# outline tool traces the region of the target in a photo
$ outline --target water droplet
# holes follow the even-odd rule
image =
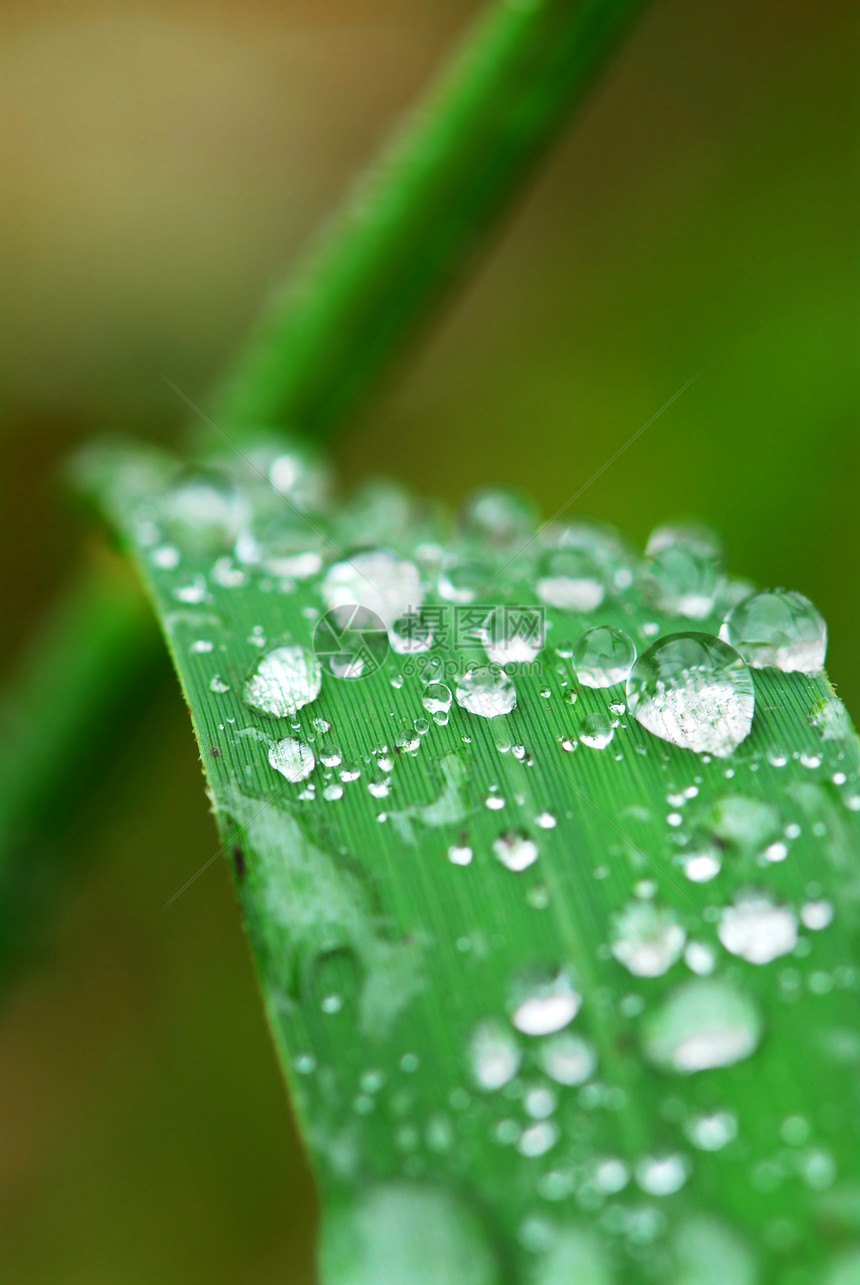
[[[297,782],[306,778],[315,767],[315,757],[310,747],[294,738],[288,737],[277,742],[270,748],[268,756],[270,765],[290,781]]]
[[[535,1228],[529,1237],[523,1237],[529,1249],[542,1251],[542,1255],[535,1267],[534,1272],[528,1276],[529,1285],[609,1285],[616,1279],[608,1263],[606,1254],[595,1235],[578,1227],[564,1229],[548,1237],[542,1234]]]
[[[711,1113],[695,1115],[685,1122],[685,1132],[691,1143],[701,1150],[714,1152],[720,1150],[737,1137],[738,1128],[736,1115],[728,1111],[716,1111]]]
[[[530,1126],[523,1130],[517,1143],[517,1148],[522,1155],[528,1157],[536,1157],[544,1154],[556,1144],[560,1135],[558,1127],[554,1122],[544,1121]]]
[[[719,874],[722,866],[720,852],[716,845],[708,842],[703,842],[696,845],[694,850],[683,853],[682,866],[685,876],[693,882],[698,883],[708,882]]]
[[[579,725],[578,738],[586,746],[593,749],[601,750],[607,747],[613,739],[614,729],[610,720],[606,715],[599,711],[587,715]]]
[[[241,525],[246,520],[248,508],[247,501],[230,478],[216,469],[196,470],[184,477],[162,497],[160,515],[164,529],[177,544],[186,549],[191,548],[200,554],[231,547]]]
[[[556,1111],[558,1104],[558,1098],[556,1093],[548,1087],[542,1085],[531,1088],[526,1092],[523,1104],[526,1112],[532,1119],[547,1119]]]
[[[542,561],[536,591],[541,601],[550,606],[565,610],[590,612],[600,605],[604,598],[605,590],[599,568],[587,551],[571,548],[556,550],[546,555]]]
[[[547,829],[552,829],[556,827],[557,822],[555,816],[548,812],[542,812],[536,816],[536,823],[540,828]]]
[[[801,919],[805,927],[816,932],[825,928],[832,922],[834,912],[831,903],[823,900],[807,902],[801,909]]]
[[[464,845],[450,845],[447,850],[448,860],[453,864],[463,866],[470,864],[473,858],[473,853],[471,847]]]
[[[530,608],[504,605],[496,608],[489,614],[480,630],[480,638],[490,661],[500,665],[519,663],[529,663],[534,660],[544,645],[544,619],[542,614]]]
[[[751,730],[755,699],[752,677],[745,663],[728,645],[711,635],[700,633],[682,633],[663,637],[647,649],[636,661],[627,682],[627,708],[641,725],[658,737],[681,747],[722,757],[729,755]]]
[[[788,907],[776,905],[766,894],[752,893],[739,894],[734,904],[723,909],[717,932],[724,947],[731,953],[757,965],[762,965],[793,950],[797,942],[797,922],[794,914]]]
[[[254,673],[245,685],[244,699],[251,708],[272,717],[289,717],[317,698],[321,687],[321,669],[317,659],[299,645],[276,648],[261,658]]]
[[[731,1065],[751,1055],[757,1049],[761,1036],[761,1021],[756,1007],[750,997],[725,981],[697,979],[683,983],[670,993],[659,1008],[649,1013],[643,1020],[643,1050],[649,1061],[661,1069],[688,1074],[712,1068]]]
[[[211,677],[209,684],[209,690],[216,694],[224,694],[230,690],[230,685],[223,680],[220,675],[216,673]]]
[[[505,715],[511,712],[516,706],[516,692],[513,683],[503,671],[488,666],[469,669],[456,683],[456,697],[458,704],[470,713],[488,718]]]
[[[776,589],[754,593],[741,601],[727,616],[721,629],[721,636],[732,645],[749,664],[755,667],[774,666],[784,671],[820,672],[824,665],[827,641],[827,630],[825,620],[809,600],[795,591]]]
[[[511,996],[511,1019],[514,1026],[525,1034],[535,1036],[552,1034],[564,1028],[573,1020],[581,1006],[581,996],[576,986],[572,969],[565,967],[555,971],[535,968],[520,975],[513,988]]]
[[[420,737],[412,728],[404,729],[397,733],[395,743],[398,749],[404,752],[416,752],[420,747]]]
[[[719,564],[713,557],[688,544],[674,544],[656,553],[643,574],[643,590],[652,603],[663,611],[697,620],[706,618],[712,610],[720,578]]]
[[[662,975],[679,959],[686,940],[686,934],[674,911],[668,908],[659,908],[651,902],[632,901],[613,918],[611,948],[613,956],[635,976],[654,977]]]
[[[567,1086],[577,1086],[586,1082],[594,1073],[597,1063],[597,1058],[592,1044],[582,1037],[570,1032],[563,1032],[542,1042],[539,1053],[542,1068],[547,1075],[557,1083]]]
[[[688,1159],[680,1153],[656,1157],[652,1156],[645,1157],[636,1164],[635,1171],[636,1182],[643,1191],[652,1196],[659,1197],[673,1194],[680,1190],[687,1178],[690,1168]]]
[[[580,684],[593,688],[605,688],[626,681],[636,657],[636,649],[632,639],[621,629],[611,626],[598,626],[586,631],[577,642],[573,655],[573,666]]]
[[[447,601],[462,604],[473,602],[493,579],[493,570],[488,564],[478,560],[453,558],[447,561],[438,578],[437,587],[439,595]]]
[[[462,1196],[412,1182],[401,1185],[374,1186],[326,1208],[320,1256],[320,1278],[328,1285],[407,1285],[499,1285],[500,1276],[490,1247],[488,1234]]]
[[[374,614],[389,628],[400,617],[416,611],[423,599],[423,589],[418,569],[412,562],[401,559],[393,551],[382,549],[358,553],[348,560],[338,562],[330,567],[319,589],[329,609],[357,605]]]
[[[425,616],[417,611],[396,618],[389,630],[389,639],[393,650],[398,654],[420,654],[429,650],[433,644],[434,634],[432,622]]]
[[[445,683],[432,682],[425,688],[422,698],[422,703],[425,709],[434,716],[439,713],[447,714],[452,704],[452,694],[449,687]]]
[[[482,1088],[488,1090],[497,1090],[511,1081],[518,1071],[521,1061],[521,1052],[511,1032],[499,1022],[488,1020],[479,1024],[472,1033],[469,1045],[469,1062],[475,1082]]]
[[[462,525],[466,532],[500,545],[525,541],[535,529],[537,516],[533,506],[528,499],[515,491],[504,488],[485,488],[468,497],[461,516]]]
[[[492,846],[494,854],[500,863],[513,872],[520,872],[537,862],[539,851],[537,844],[520,831],[509,831],[494,840]]]

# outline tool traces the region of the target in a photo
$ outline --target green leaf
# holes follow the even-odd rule
[[[538,528],[527,503],[507,493],[483,493],[457,519],[389,484],[371,483],[335,506],[325,499],[325,475],[315,460],[271,441],[248,447],[244,457],[178,472],[175,460],[133,448],[114,448],[85,462],[89,482],[136,557],[169,643],[189,705],[224,851],[231,863],[269,1020],[326,1206],[321,1265],[326,1285],[666,1280],[677,1285],[854,1280],[860,1213],[857,1175],[859,749],[846,713],[823,674],[745,667],[726,645],[738,692],[681,711],[714,752],[698,752],[654,735],[630,713],[637,686],[589,687],[577,641],[595,625],[623,629],[641,653],[670,634],[711,635],[750,587],[718,575],[711,540],[696,529],[661,534],[670,554],[643,560],[612,531],[579,523]],[[488,695],[461,681],[470,667],[488,664],[474,625],[500,607],[507,623],[545,606],[546,637],[534,660],[511,665],[516,705],[493,718],[476,713]],[[430,650],[379,654],[380,634],[317,628],[327,608],[351,594],[387,619],[424,597],[413,639],[433,626]],[[429,678],[461,690],[450,705]],[[498,709],[511,704],[509,687],[497,678]]]

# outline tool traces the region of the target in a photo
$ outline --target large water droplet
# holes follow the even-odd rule
[[[599,626],[586,631],[577,642],[573,655],[573,666],[579,683],[592,688],[605,688],[626,681],[636,658],[636,648],[631,638],[622,630],[612,626]]]
[[[499,1022],[490,1020],[478,1024],[469,1042],[469,1061],[474,1079],[480,1087],[489,1090],[499,1089],[509,1082],[516,1074],[521,1062],[521,1052],[510,1030]]]
[[[719,1151],[737,1136],[738,1128],[736,1115],[728,1111],[716,1111],[711,1113],[694,1115],[687,1120],[684,1127],[687,1137],[698,1149],[706,1151]]]
[[[613,918],[611,948],[613,956],[635,976],[654,977],[662,975],[679,959],[685,944],[686,934],[674,911],[669,908],[659,908],[650,902],[632,901]]]
[[[537,844],[521,832],[513,831],[506,833],[495,840],[492,845],[495,856],[506,868],[514,872],[521,872],[533,864],[538,859],[539,851]]]
[[[228,476],[216,469],[196,470],[184,476],[162,497],[160,514],[165,532],[178,545],[204,554],[231,547],[242,522],[246,520],[248,508],[247,500]]]
[[[720,562],[723,556],[722,543],[718,534],[710,528],[697,522],[677,522],[658,526],[651,533],[646,544],[646,555],[651,557],[667,549],[679,546],[693,549],[702,555]]]
[[[389,627],[400,617],[417,610],[423,599],[423,589],[419,572],[414,563],[400,558],[392,551],[382,549],[357,553],[348,560],[339,562],[330,567],[321,585],[321,593],[329,609],[356,604],[374,613]]]
[[[253,674],[245,684],[244,699],[249,706],[261,713],[274,717],[289,717],[317,698],[321,687],[321,667],[316,658],[297,644],[277,648],[262,657]]]
[[[439,576],[437,584],[439,595],[447,601],[462,604],[471,603],[492,581],[494,573],[489,564],[475,559],[452,558],[447,560]]]
[[[797,919],[788,907],[778,905],[765,894],[751,892],[737,896],[733,905],[724,908],[717,932],[721,942],[727,950],[751,963],[762,965],[793,950],[797,942]]]
[[[712,635],[701,633],[679,633],[661,638],[638,657],[627,681],[627,701],[630,712],[641,725],[658,737],[681,747],[722,757],[728,756],[751,730],[755,699],[752,677],[745,663],[733,649]]]
[[[824,665],[827,642],[827,628],[824,619],[808,599],[795,591],[776,589],[754,593],[744,599],[730,611],[721,628],[721,636],[732,645],[749,664],[755,667],[774,666],[784,671],[820,672]]]
[[[536,585],[537,596],[546,604],[560,609],[587,612],[594,610],[603,601],[605,590],[599,568],[593,558],[584,550],[564,547],[547,554],[541,562],[540,575]]]
[[[389,639],[393,650],[399,654],[420,654],[429,650],[433,644],[434,634],[432,622],[418,611],[396,618],[389,630]]]
[[[502,605],[494,609],[489,615],[481,628],[480,636],[489,660],[499,665],[514,663],[529,663],[534,660],[544,645],[544,622],[542,614],[530,608]]]
[[[270,748],[268,757],[270,765],[290,781],[297,782],[306,778],[315,767],[315,757],[310,747],[294,738],[287,737],[277,742]]]
[[[578,729],[578,736],[581,743],[592,749],[604,750],[613,739],[614,729],[611,721],[607,715],[599,710],[585,716],[580,723]]]
[[[751,1055],[757,1049],[761,1035],[761,1021],[754,1001],[746,994],[723,980],[701,980],[686,981],[669,994],[661,1006],[647,1015],[643,1022],[642,1037],[643,1050],[648,1059],[659,1068],[685,1074],[733,1064]]]
[[[520,975],[511,991],[511,1019],[514,1026],[527,1035],[540,1036],[557,1032],[569,1024],[577,1014],[582,1002],[573,971],[569,966],[556,970],[534,968]]]
[[[516,707],[516,693],[513,682],[504,672],[496,668],[488,666],[469,669],[456,683],[456,697],[458,704],[470,713],[484,717],[491,718],[510,713]]]

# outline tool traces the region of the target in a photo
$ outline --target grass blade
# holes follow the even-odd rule
[[[321,1263],[326,1285],[662,1280],[676,1283],[851,1280],[857,1261],[858,864],[860,764],[856,734],[825,676],[767,668],[744,671],[756,702],[750,733],[701,753],[659,739],[630,715],[623,686],[589,687],[570,641],[597,624],[623,629],[640,649],[677,630],[717,635],[724,612],[748,590],[730,579],[669,605],[667,581],[610,532],[577,524],[535,534],[528,508],[499,493],[473,502],[459,525],[394,489],[368,489],[303,527],[265,479],[291,479],[293,503],[304,485],[301,455],[270,459],[261,474],[234,463],[178,484],[171,460],[119,452],[90,467],[106,508],[135,556],[164,627],[191,712],[224,850],[230,858],[271,1028],[323,1193],[326,1214]],[[429,676],[451,685],[487,656],[473,629],[490,608],[533,609],[564,591],[579,603],[546,607],[547,643],[533,662],[513,665],[516,706],[492,719],[426,685]],[[317,632],[322,611],[351,587],[374,609],[393,616],[417,587],[435,634],[429,652],[374,654],[370,638]],[[272,716],[284,696],[261,681],[261,659],[282,646],[323,658],[319,690],[313,666],[292,670],[293,714]],[[668,537],[685,560],[716,574],[693,535]],[[582,574],[546,575],[574,551]],[[359,654],[364,676],[338,678]],[[383,536],[396,553],[367,555]]]

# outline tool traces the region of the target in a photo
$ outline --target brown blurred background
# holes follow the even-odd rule
[[[699,5],[657,0],[466,290],[376,403],[345,429],[336,448],[347,479],[385,470],[454,501],[481,481],[515,482],[533,491],[548,513],[561,505],[697,370],[699,379],[589,490],[575,508],[614,521],[636,541],[663,518],[694,513],[721,529],[735,573],[809,593],[831,623],[830,672],[851,709],[860,710],[860,682],[853,664],[860,619],[856,349],[855,6],[776,0]],[[148,0],[7,0],[5,15],[4,386],[0,660],[10,665],[75,560],[83,537],[57,477],[74,443],[115,426],[164,437],[180,429],[184,408],[160,376],[165,373],[199,402],[253,316],[268,280],[294,253],[422,84],[476,7],[464,0],[225,0],[213,4]],[[71,862],[81,866],[43,952],[6,997],[0,1028],[0,1279],[31,1285],[311,1282],[312,1192],[284,1102],[226,872],[218,861],[162,915],[158,908],[217,848],[182,703],[171,690],[129,734],[67,840]]]

